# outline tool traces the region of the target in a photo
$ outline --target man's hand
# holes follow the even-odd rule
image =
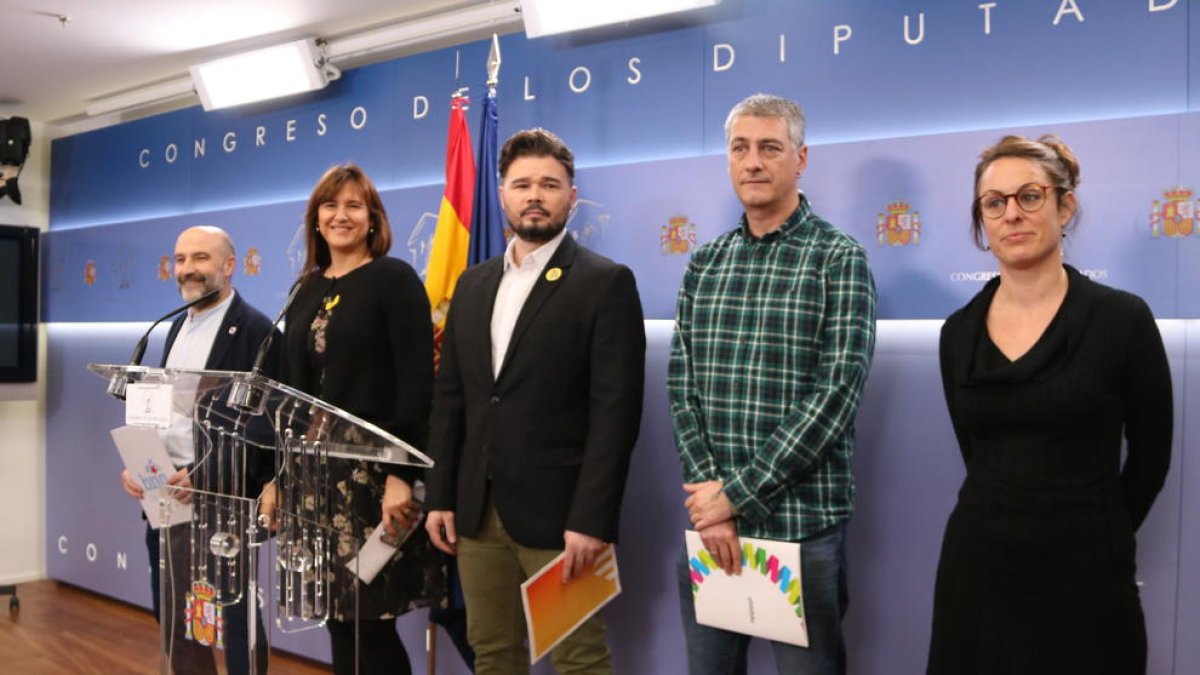
[[[189,491],[192,486],[189,475],[186,469],[180,469],[173,474],[167,479],[166,484],[169,488],[185,488],[189,490],[170,490],[169,493],[178,501],[182,503],[187,504],[192,501],[192,493]]]
[[[455,525],[455,511],[437,511],[428,512],[426,520],[426,529],[434,545],[440,550],[450,555],[457,555],[457,537]]]
[[[707,481],[705,482],[684,484],[683,488],[689,495],[685,501],[685,506],[688,510],[691,523],[696,530],[702,530],[722,522],[732,520],[734,516],[733,506],[723,492],[723,483],[719,481]]]
[[[382,520],[386,533],[397,540],[417,523],[421,512],[421,503],[414,498],[411,486],[401,478],[389,475],[386,480],[385,492],[382,501]]]
[[[698,528],[703,544],[718,564],[727,574],[740,575],[742,568],[742,560],[740,544],[735,521],[727,520],[703,529]]]
[[[264,485],[259,498],[259,524],[264,527],[269,531],[275,531],[277,522],[275,513],[277,504],[277,494],[275,482],[272,480]]]
[[[122,470],[121,477],[122,487],[127,494],[131,497],[139,500],[144,498],[144,490],[142,486],[134,480],[128,470]]]
[[[577,575],[586,567],[592,565],[599,554],[608,545],[602,540],[582,533],[566,530],[564,534],[565,545],[562,578],[564,584]]]

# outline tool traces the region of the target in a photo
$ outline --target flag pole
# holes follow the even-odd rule
[[[492,42],[488,57],[487,66],[488,76],[487,85],[491,93],[495,93],[498,82],[499,72],[502,61],[500,53],[500,49],[498,35],[494,33],[492,37]]]
[[[460,73],[460,52],[455,52],[455,89],[451,97],[451,118],[447,144],[447,177],[430,256],[429,268],[426,274],[426,288],[430,298],[435,338],[435,370],[437,366],[441,335],[454,284],[465,267],[469,252],[469,231],[474,192],[464,192],[463,184],[473,186],[475,179],[474,159],[471,155],[469,132],[464,116],[468,107],[466,97],[470,87],[461,86]],[[427,675],[435,675],[437,656],[437,623],[432,615],[426,620],[425,645],[427,652]],[[435,275],[437,280],[431,287],[430,275]]]
[[[486,65],[488,77],[487,81],[488,95],[492,102],[485,102],[483,109],[486,117],[489,107],[493,105],[497,89],[501,59],[498,35],[493,34]],[[426,632],[427,667],[427,675],[436,675],[437,625],[431,618],[427,623]],[[456,51],[455,64],[455,91],[451,99],[456,99],[465,95],[470,88],[461,86],[460,73],[460,52]],[[471,226],[474,220],[474,215],[464,224]],[[484,192],[486,193],[494,192],[494,185]],[[470,239],[475,235],[471,234],[468,240],[468,249],[471,245]],[[472,199],[472,211],[476,210]],[[484,169],[494,171],[494,165],[489,169]],[[503,239],[502,230],[499,238]]]
[[[487,92],[480,110],[482,114],[476,189],[474,195],[468,265],[478,264],[503,252],[505,247],[505,218],[498,200],[499,187],[497,174],[498,150],[498,130],[497,91],[502,60],[498,35],[493,34],[487,61]]]

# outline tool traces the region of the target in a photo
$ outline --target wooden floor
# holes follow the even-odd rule
[[[21,606],[17,612],[9,612],[9,596],[0,596],[0,672],[24,675],[58,675],[65,673],[154,675],[158,673],[157,652],[157,626],[149,610],[127,604],[66,584],[50,580],[19,584],[17,591]],[[276,651],[272,654],[269,675],[306,675],[329,672],[327,666]]]

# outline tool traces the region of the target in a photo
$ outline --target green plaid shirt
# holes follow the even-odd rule
[[[794,541],[805,538],[848,518],[853,510],[854,483],[851,471],[855,416],[872,357],[874,343],[876,296],[864,249],[853,239],[814,214],[803,194],[798,208],[779,229],[759,239],[750,234],[744,214],[739,227],[696,250],[680,288],[668,375],[671,416],[686,481],[722,480],[726,495],[737,510],[739,535]]]

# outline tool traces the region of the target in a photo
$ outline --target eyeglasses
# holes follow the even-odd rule
[[[982,215],[991,218],[1000,218],[1005,214],[1009,198],[1015,198],[1017,206],[1024,212],[1032,213],[1041,209],[1046,201],[1046,194],[1048,190],[1055,189],[1055,186],[1029,183],[1020,187],[1016,193],[1005,194],[994,190],[987,191],[977,199]]]

